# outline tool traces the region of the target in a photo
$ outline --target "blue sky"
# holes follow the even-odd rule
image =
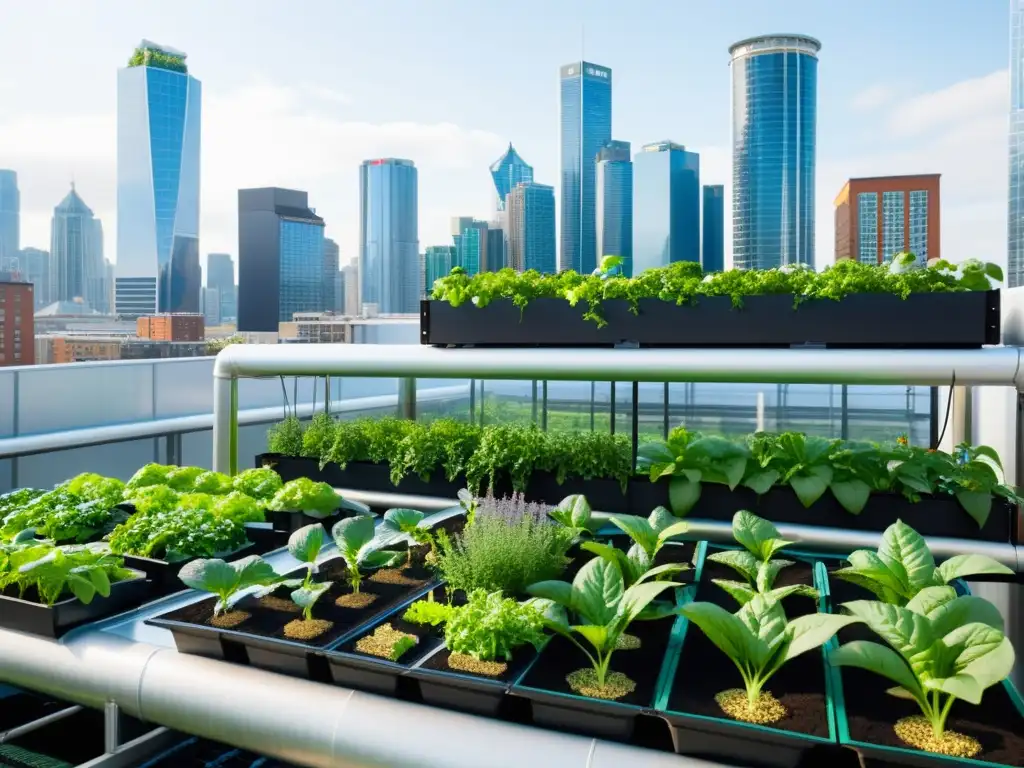
[[[80,193],[105,221],[108,256],[115,256],[116,72],[142,37],[186,50],[191,72],[204,82],[202,251],[236,251],[235,191],[238,187],[276,184],[307,189],[347,259],[357,255],[359,160],[376,155],[409,156],[420,168],[420,245],[446,241],[450,215],[488,215],[492,201],[487,166],[511,140],[543,183],[557,183],[557,67],[579,58],[585,26],[585,57],[614,69],[614,136],[638,144],[668,138],[702,152],[703,183],[728,183],[730,128],[728,45],[741,37],[772,32],[801,32],[822,40],[819,75],[817,250],[820,265],[832,254],[831,200],[847,176],[923,172],[943,173],[943,245],[946,256],[1005,260],[1007,3],[1002,0],[862,0],[854,4],[806,0],[767,3],[750,0],[635,0],[631,3],[571,0],[433,0],[308,0],[300,4],[276,1],[0,0],[0,166],[18,170],[23,191],[23,245],[47,245],[50,213],[74,176]]]

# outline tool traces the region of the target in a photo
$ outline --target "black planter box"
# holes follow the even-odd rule
[[[455,308],[445,301],[421,301],[421,343],[433,345],[478,346],[611,346],[625,342],[651,347],[785,347],[808,344],[868,348],[977,348],[987,344],[999,344],[1001,331],[999,290],[969,292],[912,294],[905,299],[889,294],[855,294],[839,300],[819,299],[805,301],[795,308],[793,295],[764,295],[744,297],[742,309],[735,309],[729,296],[699,297],[694,305],[681,305],[657,299],[640,299],[638,314],[632,314],[627,300],[606,300],[600,303],[607,325],[602,328],[583,318],[584,307],[556,298],[533,299],[522,310],[507,299],[495,300],[482,309],[469,302]]]
[[[109,596],[105,598],[98,595],[87,605],[72,596],[58,601],[52,606],[16,597],[16,589],[10,594],[0,594],[0,627],[36,635],[55,638],[78,626],[111,616],[138,606],[150,596],[150,587],[145,578],[145,574],[136,570],[134,578],[113,582]]]
[[[271,525],[274,532],[282,535],[285,543],[291,534],[309,525],[320,523],[329,534],[334,524],[343,518],[353,516],[353,512],[340,508],[331,515],[325,518],[317,518],[301,512],[294,512],[271,510],[265,511],[265,518]]]
[[[944,537],[999,542],[1011,542],[1017,514],[1017,508],[998,496],[993,498],[992,509],[985,526],[980,528],[954,497],[945,495],[923,496],[919,502],[911,502],[898,493],[873,493],[861,514],[854,515],[845,510],[828,490],[809,508],[804,507],[791,487],[776,486],[760,497],[748,488],[738,487],[733,491],[721,484],[704,483],[697,503],[684,518],[703,519],[730,522],[737,510],[746,509],[777,524],[794,524],[882,532],[899,518],[926,537]],[[665,479],[652,483],[648,478],[636,478],[629,482],[631,513],[646,515],[658,505],[671,509],[669,501],[669,480]]]
[[[271,468],[280,476],[283,482],[288,482],[303,477],[316,481],[323,481],[322,472],[319,467],[319,460],[315,458],[288,456],[284,454],[267,452],[255,456],[255,468]]]
[[[438,467],[427,481],[414,474],[405,475],[397,486],[391,483],[390,468],[387,464],[357,461],[349,462],[344,469],[334,463],[328,463],[321,469],[317,458],[291,457],[270,453],[255,456],[256,467],[268,466],[276,470],[285,481],[305,477],[343,489],[348,488],[371,492],[394,493],[452,498],[456,498],[459,490],[466,487],[465,478],[460,476],[453,481],[447,481],[443,468]]]
[[[178,575],[183,566],[194,558],[171,563],[165,560],[132,555],[122,555],[126,567],[143,572],[150,583],[154,594],[161,596],[188,588],[179,580]],[[254,547],[253,543],[248,543],[234,552],[220,557],[226,561],[233,561],[254,553]]]
[[[628,491],[624,492],[618,480],[601,478],[586,479],[577,477],[567,477],[563,483],[559,485],[555,473],[545,472],[533,472],[524,492],[525,499],[529,502],[543,503],[549,506],[555,506],[568,496],[578,494],[585,496],[592,509],[606,512],[623,514],[629,512]],[[507,477],[499,476],[496,487],[493,492],[495,496],[507,496],[513,493],[511,482]]]

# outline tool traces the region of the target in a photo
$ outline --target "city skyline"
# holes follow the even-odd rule
[[[862,19],[866,9],[824,9],[807,2],[772,10],[746,3],[742,16],[703,4],[686,10],[701,31],[687,36],[686,51],[668,47],[668,30],[651,32],[643,45],[616,36],[625,16],[608,2],[556,11],[539,24],[526,6],[510,32],[528,33],[543,52],[521,69],[490,78],[482,109],[435,98],[441,83],[477,82],[471,63],[477,44],[433,58],[419,71],[395,80],[395,67],[352,78],[349,67],[372,53],[362,44],[327,61],[269,69],[267,64],[237,56],[239,48],[193,27],[200,6],[185,1],[172,14],[120,6],[99,10],[84,29],[53,19],[47,30],[56,44],[44,60],[1,31],[2,59],[20,51],[33,66],[32,93],[13,78],[0,76],[6,104],[13,106],[0,120],[0,166],[16,169],[22,189],[22,246],[45,247],[48,218],[40,219],[74,176],[104,222],[117,223],[111,206],[113,71],[124,64],[124,51],[143,35],[186,49],[205,84],[202,252],[236,252],[233,196],[239,187],[272,184],[309,189],[347,263],[358,248],[357,186],[352,171],[365,157],[396,155],[412,158],[420,170],[420,246],[445,243],[448,217],[462,212],[486,219],[493,207],[493,183],[485,169],[511,143],[533,164],[538,181],[557,184],[557,68],[578,54],[579,26],[587,23],[586,58],[601,62],[616,72],[614,136],[638,145],[668,136],[702,155],[702,184],[724,183],[730,200],[728,46],[745,35],[780,29],[812,35],[824,41],[826,61],[820,76],[816,233],[818,266],[832,260],[831,202],[837,188],[848,177],[908,173],[942,173],[944,180],[943,251],[953,259],[974,255],[1003,262],[1005,256],[1008,8],[1001,3],[968,12],[953,2],[932,3],[924,19],[918,2],[896,10],[886,6],[887,30],[869,29]],[[85,47],[74,65],[85,87],[54,100],[66,38]],[[897,40],[916,66],[894,78],[879,61],[856,59],[854,50],[894,47]],[[280,24],[244,25],[253,44],[272,48],[289,21],[279,14]],[[430,19],[409,3],[394,2],[388,8],[409,8],[410,19],[436,25],[450,21],[458,3]],[[403,57],[417,58],[426,43],[411,33],[401,35]],[[43,14],[13,10],[14,21],[30,30]],[[359,8],[351,20],[369,25],[381,13]],[[271,136],[303,135],[301,144],[267,142]],[[471,24],[485,27],[494,14],[485,8]],[[373,95],[381,78],[390,83],[385,99]],[[321,37],[307,44],[315,60]],[[939,57],[933,51],[946,46],[955,53]],[[273,6],[255,3],[267,19]],[[665,95],[687,93],[678,105]],[[967,32],[973,43],[959,45]],[[13,58],[5,71],[17,72]]]

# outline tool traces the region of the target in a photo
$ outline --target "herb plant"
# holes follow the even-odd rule
[[[780,603],[769,595],[755,594],[734,614],[712,603],[698,602],[683,606],[680,611],[691,622],[699,627],[708,639],[734,663],[744,683],[743,697],[733,690],[724,691],[715,697],[722,709],[737,719],[765,724],[777,721],[785,715],[785,708],[763,690],[772,676],[788,661],[827,642],[840,628],[860,620],[856,617],[817,613],[788,620]]]
[[[780,550],[795,543],[782,539],[776,527],[772,523],[742,509],[734,515],[732,523],[733,538],[744,549],[716,552],[707,556],[708,560],[730,567],[744,577],[744,582],[713,578],[714,583],[725,590],[741,604],[745,604],[758,594],[768,595],[779,601],[794,593],[817,599],[818,591],[808,585],[794,585],[773,589],[776,578],[783,568],[793,565],[794,561],[773,557]]]
[[[273,567],[257,555],[252,555],[230,563],[220,559],[196,559],[183,566],[179,573],[179,579],[190,588],[210,593],[217,596],[213,611],[214,616],[219,616],[222,612],[231,610],[237,602],[248,594],[247,590],[253,587],[266,586],[277,582],[279,578]]]
[[[303,449],[303,424],[296,416],[290,416],[269,428],[267,433],[268,447],[268,452],[290,456],[301,456]]]
[[[488,593],[483,590],[476,590],[469,595],[467,604],[453,608],[445,626],[445,646],[453,653],[464,654],[480,661],[511,661],[516,648],[529,645],[539,649],[545,641],[543,617],[535,608],[504,597],[498,592]]]
[[[860,668],[884,676],[896,684],[889,694],[915,701],[930,729],[930,740],[915,732],[913,717],[896,723],[896,731],[905,741],[967,759],[980,751],[980,745],[965,737],[949,739],[944,727],[950,710],[957,698],[978,705],[985,690],[1006,678],[1013,668],[1015,659],[1012,645],[1002,630],[1002,620],[997,610],[984,600],[958,597],[951,587],[928,587],[922,590],[903,607],[872,601],[856,601],[843,604],[843,608],[874,631],[888,646],[869,641],[853,641],[829,653],[831,665]]]
[[[639,618],[662,592],[681,585],[665,581],[640,581],[627,589],[617,562],[597,557],[587,562],[571,583],[559,581],[544,581],[530,585],[526,591],[534,597],[549,601],[563,608],[562,612],[546,610],[543,603],[533,602],[534,607],[544,611],[546,626],[571,641],[585,654],[592,665],[591,669],[572,673],[567,679],[573,690],[601,698],[620,698],[635,690],[635,683],[623,674],[610,671],[611,658],[631,622]],[[676,610],[670,606],[661,616],[669,615]],[[570,624],[568,613],[577,620]]]
[[[384,543],[376,539],[374,522],[371,517],[358,516],[341,520],[333,526],[331,534],[347,567],[347,577],[353,593],[359,593],[363,570],[370,570],[397,565],[405,556],[402,552],[383,550]]]
[[[336,513],[340,506],[341,498],[329,483],[318,482],[302,477],[285,483],[275,494],[268,505],[269,509],[280,511],[299,512],[317,519],[324,519]]]
[[[329,450],[334,441],[337,422],[327,413],[321,412],[314,415],[309,425],[301,433],[301,446],[299,455],[311,458],[320,458]],[[286,453],[286,451],[274,451],[281,453]]]
[[[899,520],[883,532],[881,543],[877,552],[862,550],[853,551],[847,559],[850,565],[832,572],[832,576],[870,590],[880,601],[903,607],[924,589],[942,586],[956,579],[985,574],[998,574],[1011,575],[1013,571],[987,556],[978,554],[954,556],[937,566],[924,538],[908,525]]]

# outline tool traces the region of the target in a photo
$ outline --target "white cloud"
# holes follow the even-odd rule
[[[1001,70],[982,77],[959,82],[945,88],[906,99],[892,109],[889,119],[889,127],[894,137],[906,138],[924,135],[936,130],[958,125],[978,113],[989,113],[998,105],[1006,115],[1009,101],[1008,71]]]
[[[894,86],[878,84],[867,88],[854,95],[851,105],[856,112],[866,112],[876,110],[891,103],[897,99],[899,92]]]

